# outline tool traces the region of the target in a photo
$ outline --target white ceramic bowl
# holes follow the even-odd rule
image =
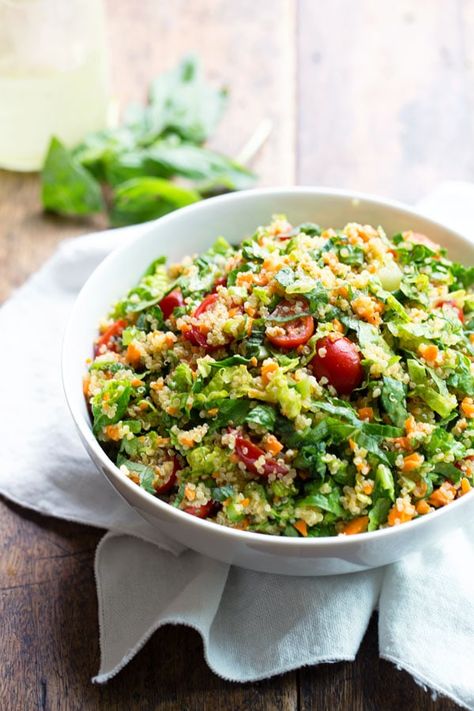
[[[466,238],[398,203],[365,195],[323,188],[296,187],[288,189],[266,189],[240,192],[208,200],[175,212],[150,224],[148,229],[131,243],[115,251],[96,269],[79,294],[65,335],[62,366],[65,391],[71,412],[86,448],[95,463],[115,488],[140,515],[171,538],[212,558],[259,571],[296,575],[328,575],[358,571],[388,564],[436,540],[453,527],[461,525],[473,511],[473,493],[436,512],[400,526],[369,533],[322,539],[284,538],[231,529],[186,514],[151,496],[123,475],[103,451],[93,435],[82,391],[82,380],[100,319],[108,312],[110,305],[135,283],[152,260],[161,254],[177,262],[185,255],[199,252],[210,246],[219,234],[234,242],[252,233],[257,225],[268,223],[274,213],[284,213],[294,225],[310,220],[325,226],[342,227],[350,221],[383,226],[389,235],[408,228],[424,233],[447,248],[452,259],[474,264],[474,248]]]

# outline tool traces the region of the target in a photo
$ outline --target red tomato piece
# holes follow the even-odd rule
[[[463,471],[462,468],[463,463],[468,462],[474,462],[474,455],[468,455],[462,460],[457,461],[453,464],[460,470]]]
[[[344,336],[335,340],[325,337],[318,341],[316,348],[316,354],[311,362],[312,369],[318,380],[325,377],[332,386],[337,390],[338,394],[349,394],[363,382],[364,372],[361,362],[361,357],[354,343]],[[325,350],[325,355],[320,355],[320,350]]]
[[[194,317],[198,318],[202,314],[206,312],[215,305],[218,299],[218,295],[216,293],[212,293],[205,297],[201,303],[196,309],[194,313]]]
[[[173,469],[170,476],[167,481],[158,487],[155,487],[156,494],[163,494],[169,491],[176,485],[177,477],[177,473],[180,469],[180,466],[177,457],[173,457]]]
[[[270,322],[273,315],[278,318],[296,316],[291,320],[275,324],[284,330],[284,334],[276,335],[270,334],[267,327],[267,337],[270,342],[278,348],[287,349],[295,348],[306,343],[310,339],[314,332],[314,321],[313,317],[309,315],[303,316],[298,316],[298,313],[304,312],[307,306],[305,299],[298,299],[294,301],[283,300],[279,303],[269,318]]]
[[[184,337],[195,345],[211,350],[215,349],[216,347],[207,343],[207,336],[200,331],[198,327],[192,326],[191,330],[185,332]],[[198,318],[204,313],[213,308],[219,298],[217,293],[212,293],[205,297],[204,299],[194,312],[193,317]]]
[[[436,252],[440,250],[440,245],[436,243],[424,234],[415,232],[412,232],[406,235],[406,240],[415,244],[421,244],[426,246]]]
[[[184,299],[182,294],[179,289],[175,289],[165,296],[158,304],[162,310],[164,318],[167,319],[171,316],[175,308],[184,306]]]
[[[221,286],[226,286],[227,284],[227,276],[222,276],[217,279],[214,284],[213,292],[216,292],[218,287]]]
[[[440,308],[442,309],[444,305],[450,306],[456,313],[461,323],[464,323],[464,315],[463,311],[454,300],[440,300],[435,304],[436,308]]]
[[[94,347],[94,355],[96,356],[102,352],[102,346],[105,346],[108,350],[117,351],[117,342],[113,339],[116,339],[120,336],[127,325],[126,321],[120,319],[113,323],[98,339]]]
[[[216,504],[214,501],[210,501],[205,504],[198,507],[194,507],[190,506],[183,509],[183,511],[191,515],[195,516],[199,518],[206,518],[213,514],[216,510]]]
[[[265,457],[265,451],[250,441],[237,435],[235,445],[235,452],[239,458],[245,465],[248,470],[258,475],[267,477],[272,474],[279,475],[283,475],[288,472],[288,468],[284,465],[279,463],[273,459],[265,459],[263,466],[263,471],[259,471],[256,466],[256,462],[263,456]]]

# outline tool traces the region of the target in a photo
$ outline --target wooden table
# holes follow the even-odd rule
[[[212,79],[231,85],[231,105],[213,144],[235,154],[260,120],[270,117],[274,131],[255,164],[264,184],[317,184],[357,188],[414,202],[445,178],[473,178],[474,170],[472,107],[474,100],[474,3],[467,0],[400,0],[396,4],[374,0],[209,0],[157,2],[153,0],[107,0],[113,90],[120,103],[142,98],[147,81],[190,49],[200,53]],[[93,557],[101,531],[38,516],[4,501],[1,510],[0,606],[3,629],[0,653],[0,708],[8,711],[139,710],[327,710],[454,709],[455,705],[443,698],[434,703],[405,673],[378,659],[376,623],[373,619],[356,661],[308,668],[255,684],[238,685],[220,680],[204,664],[200,636],[183,628],[162,628],[118,677],[102,688],[89,683],[98,666],[98,636]],[[40,213],[37,175],[0,173],[0,291],[3,299],[46,259],[60,239],[104,226],[104,221],[68,221]]]

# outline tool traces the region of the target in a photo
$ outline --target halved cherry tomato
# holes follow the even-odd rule
[[[105,346],[108,350],[117,351],[118,343],[114,340],[120,336],[127,325],[126,321],[119,319],[110,326],[100,337],[97,341],[94,347],[94,355],[96,356],[102,352],[102,346]]]
[[[279,463],[275,460],[266,458],[263,467],[263,471],[257,471],[256,463],[262,456],[265,457],[266,452],[251,441],[237,435],[235,443],[235,452],[239,458],[245,465],[248,470],[258,475],[267,477],[272,474],[279,475],[283,475],[288,472],[288,468],[284,465]]]
[[[173,312],[175,308],[184,306],[184,299],[182,294],[179,289],[175,289],[165,296],[159,303],[161,310],[165,319],[169,318]]]
[[[217,347],[207,343],[207,336],[200,331],[198,327],[192,326],[191,330],[184,333],[184,337],[195,345],[200,346],[209,350],[213,350]],[[194,312],[193,317],[197,318],[210,309],[215,305],[219,297],[217,293],[212,293],[205,297],[204,299]]]
[[[268,333],[268,327],[266,336],[270,342],[278,348],[287,349],[295,348],[306,343],[314,333],[314,322],[313,317],[309,315],[303,316],[297,314],[303,312],[307,306],[305,299],[296,299],[295,301],[281,300],[270,316],[269,321],[274,316],[278,318],[295,316],[294,319],[276,324],[283,329],[284,333],[280,335],[275,335]]]
[[[468,455],[462,460],[456,461],[454,464],[456,467],[457,468],[462,471],[462,464],[465,462],[474,462],[474,455]]]
[[[211,515],[215,512],[217,507],[216,502],[210,501],[205,504],[198,507],[194,507],[190,506],[183,509],[183,511],[191,515],[195,516],[199,518],[206,518]]]
[[[180,469],[180,466],[177,457],[173,457],[173,469],[170,476],[167,481],[160,486],[155,488],[156,494],[163,494],[171,490],[175,486],[177,479],[177,473]]]
[[[421,244],[426,246],[436,252],[440,250],[440,245],[436,243],[424,234],[415,232],[410,233],[406,234],[406,240],[415,244]]]
[[[450,306],[456,313],[461,323],[464,323],[464,315],[463,311],[454,300],[440,300],[434,305],[438,308],[443,308],[444,304]]]
[[[227,276],[223,276],[221,277],[220,277],[215,281],[213,289],[213,292],[216,292],[219,285],[220,286],[226,286],[227,284]]]
[[[206,312],[215,305],[218,299],[218,295],[216,293],[212,293],[205,297],[201,303],[196,309],[193,315],[196,319],[202,314]]]
[[[344,336],[333,341],[330,337],[324,337],[317,342],[315,355],[311,362],[311,367],[318,380],[325,377],[332,386],[337,390],[338,394],[349,394],[363,382],[364,372],[361,362],[361,357],[354,343]],[[326,351],[324,355],[319,355],[322,348]]]

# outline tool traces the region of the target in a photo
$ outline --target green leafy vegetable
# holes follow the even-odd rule
[[[386,522],[391,504],[390,500],[385,498],[379,498],[372,507],[369,512],[369,518],[368,531],[373,531],[378,529],[382,524]]]
[[[276,419],[276,410],[271,406],[262,404],[254,407],[247,415],[245,419],[246,423],[251,423],[259,425],[271,432],[274,430]]]
[[[95,179],[68,151],[57,138],[52,137],[44,164],[42,175],[42,201],[44,208],[65,215],[86,215],[102,211],[103,206],[102,195],[99,183]]]
[[[401,382],[385,375],[383,382],[381,397],[381,401],[384,408],[393,423],[398,427],[402,427],[408,416],[406,405],[406,386]]]
[[[158,77],[151,85],[147,105],[129,107],[123,125],[114,129],[107,129],[88,135],[80,145],[68,150],[55,136],[51,141],[42,172],[42,201],[44,208],[66,215],[86,215],[98,212],[106,208],[114,225],[125,225],[151,220],[217,192],[247,188],[255,183],[255,175],[237,162],[202,145],[214,130],[225,108],[227,91],[207,85],[197,58],[189,55],[176,67]],[[108,200],[103,201],[101,183],[110,189],[103,191]]]
[[[195,190],[179,186],[161,178],[149,177],[137,177],[119,185],[114,194],[111,215],[112,224],[116,226],[138,223],[158,218],[174,210],[188,205],[198,201],[201,197]]]
[[[155,477],[155,473],[152,467],[143,464],[139,462],[135,462],[124,457],[123,455],[119,454],[117,458],[117,466],[125,465],[129,471],[136,473],[139,477],[139,483],[141,487],[151,494],[156,494],[153,484]]]

